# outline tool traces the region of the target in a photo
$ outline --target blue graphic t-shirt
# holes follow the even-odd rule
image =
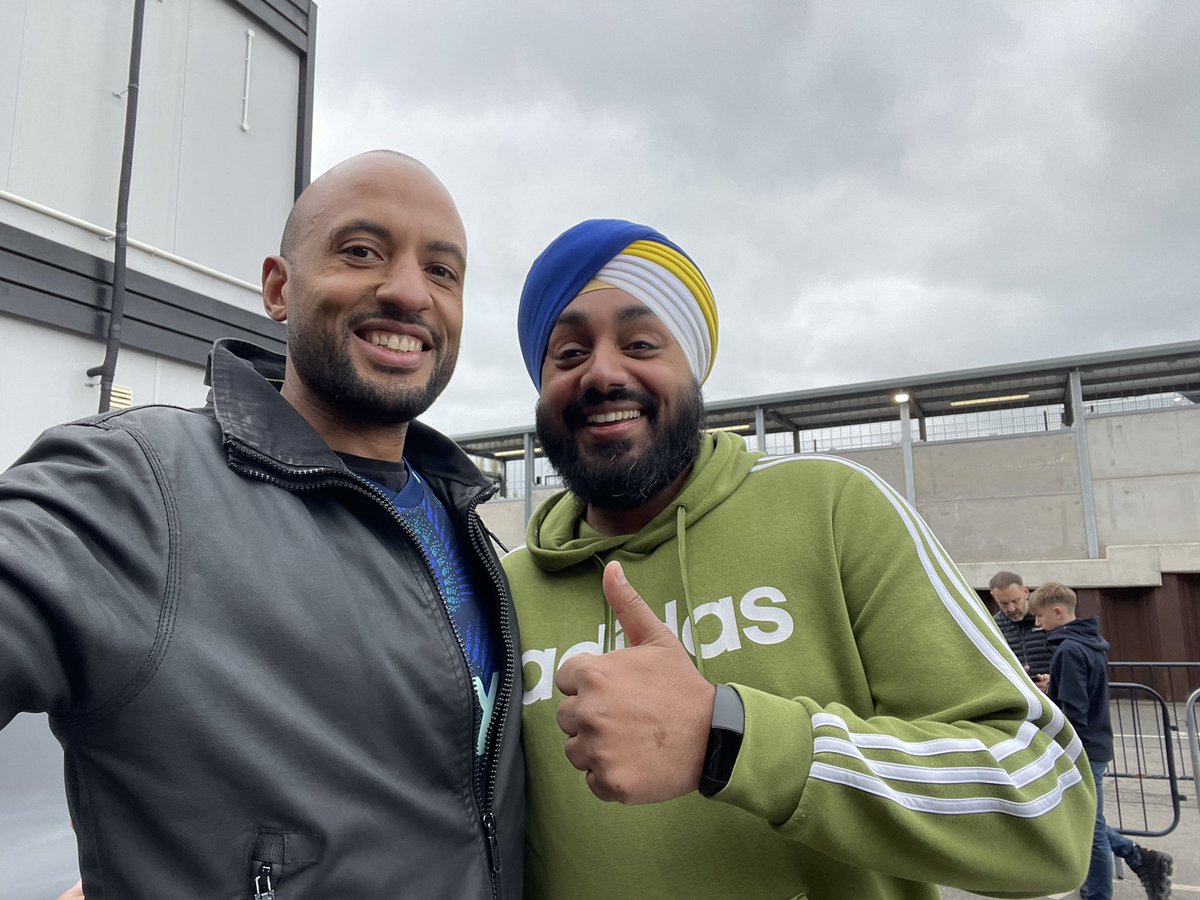
[[[484,606],[479,602],[468,566],[468,556],[463,552],[458,532],[441,502],[415,470],[403,464],[391,466],[386,462],[339,454],[355,473],[373,482],[389,498],[415,538],[427,561],[466,659],[476,698],[475,720],[477,724],[475,754],[477,767],[483,763],[486,738],[499,688],[501,674],[495,659],[492,623]]]

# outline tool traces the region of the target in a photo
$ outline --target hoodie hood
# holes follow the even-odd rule
[[[716,432],[706,436],[692,470],[679,493],[668,506],[638,532],[630,535],[606,536],[589,533],[580,536],[579,524],[585,509],[584,504],[569,491],[560,492],[543,503],[530,521],[526,535],[526,546],[535,565],[546,571],[558,571],[619,548],[634,557],[646,555],[718,506],[740,485],[762,454],[748,451],[742,438],[726,432]]]
[[[1062,641],[1070,639],[1083,644],[1093,650],[1106,654],[1110,647],[1109,643],[1100,633],[1099,618],[1094,618],[1076,619],[1046,634],[1047,643],[1056,648]]]

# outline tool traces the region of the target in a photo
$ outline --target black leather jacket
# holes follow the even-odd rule
[[[46,711],[65,751],[67,787],[88,900],[167,897],[242,900],[271,885],[277,898],[520,898],[524,837],[517,628],[508,588],[475,509],[491,485],[450,440],[416,422],[409,427],[405,455],[439,495],[461,530],[483,601],[491,600],[504,649],[502,683],[490,729],[487,774],[474,774],[473,688],[464,656],[426,563],[381,493],[353,474],[268,381],[282,377],[282,358],[244,342],[222,341],[210,356],[210,404],[204,411],[146,406],[51,429],[0,480],[0,724],[20,711]]]

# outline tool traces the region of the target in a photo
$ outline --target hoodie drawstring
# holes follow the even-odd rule
[[[700,642],[693,616],[693,607],[688,576],[686,545],[687,511],[686,507],[681,504],[676,508],[676,534],[678,550],[678,558],[685,611],[685,617],[680,626],[680,639],[682,640],[687,623],[691,623],[693,642],[695,648],[694,657],[694,664],[701,675],[707,678],[702,658]]]

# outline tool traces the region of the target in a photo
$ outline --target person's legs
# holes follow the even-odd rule
[[[1108,831],[1103,814],[1103,802],[1102,777],[1107,764],[1091,762],[1090,765],[1096,786],[1097,805],[1090,862],[1083,892],[1088,900],[1112,900],[1112,851],[1109,844]]]
[[[1140,866],[1142,860],[1141,848],[1112,827],[1106,825],[1106,834],[1109,845],[1113,853],[1121,858],[1132,867]]]
[[[1170,854],[1141,847],[1105,823],[1105,839],[1113,854],[1122,858],[1139,879],[1151,900],[1161,900],[1170,896],[1173,860]],[[1091,899],[1091,869],[1085,895]],[[1093,845],[1093,865],[1097,848]],[[1098,795],[1100,780],[1096,776]],[[1102,810],[1102,806],[1098,812],[1098,823]],[[1109,862],[1111,879],[1111,856]],[[1093,775],[1097,767],[1093,764]]]

